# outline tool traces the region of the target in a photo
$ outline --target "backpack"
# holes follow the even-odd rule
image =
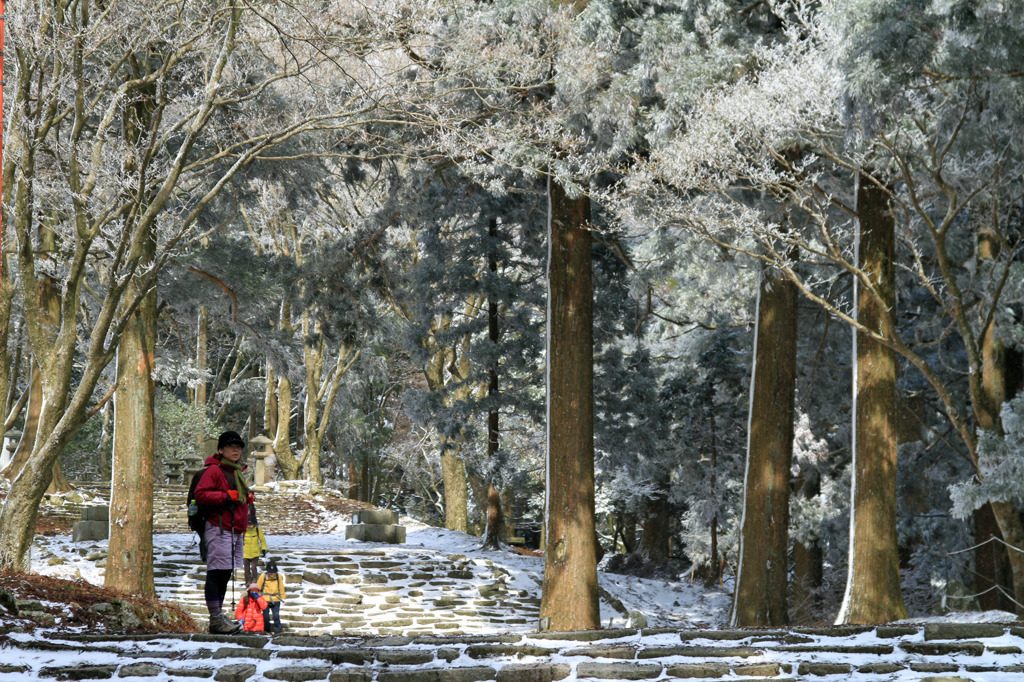
[[[195,499],[195,491],[199,481],[208,468],[204,466],[193,475],[189,488],[186,500],[188,524],[189,528],[199,536],[199,550],[202,561],[206,561],[207,549],[205,538],[206,512],[205,507],[198,504]]]

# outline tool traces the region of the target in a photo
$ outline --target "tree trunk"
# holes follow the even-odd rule
[[[206,370],[208,366],[207,346],[208,342],[208,310],[205,305],[201,305],[199,309],[197,324],[197,340],[196,361],[197,369],[201,371]],[[204,379],[198,383],[195,388],[194,399],[195,406],[205,408],[207,401],[207,385]]]
[[[670,506],[668,502],[668,487],[667,472],[662,471],[655,483],[657,489],[646,501],[642,522],[642,532],[639,549],[640,553],[652,562],[661,563],[665,562],[669,556],[670,520]]]
[[[321,485],[323,481],[320,468],[321,440],[318,430],[319,422],[319,391],[322,378],[323,360],[323,345],[318,326],[312,321],[310,313],[307,311],[302,314],[302,328],[305,370],[305,390],[306,396],[303,414],[303,426],[305,445],[304,459],[308,480]]]
[[[783,625],[789,623],[787,597],[789,508],[796,374],[797,318],[797,289],[793,283],[765,271],[759,288],[750,405],[744,497],[736,587],[731,620],[731,626],[754,626]]]
[[[545,520],[545,569],[540,617],[540,629],[561,631],[600,628],[596,560],[593,419],[593,311],[591,234],[589,230],[590,202],[586,196],[571,200],[559,184],[549,178],[547,364],[547,462]]]
[[[818,606],[817,590],[822,586],[823,572],[823,553],[817,539],[806,543],[794,541],[793,550],[793,621],[797,623],[809,623],[814,621]],[[815,471],[813,475],[801,476],[795,484],[795,493],[807,499],[815,498],[820,492],[820,481]]]
[[[871,624],[895,621],[908,617],[900,587],[899,555],[896,528],[897,420],[896,358],[892,351],[866,334],[854,331],[854,402],[853,469],[849,562],[845,597],[836,624]],[[857,277],[854,290],[857,319],[862,325],[883,335],[892,335],[896,331],[885,328],[885,312],[895,304],[893,257],[895,242],[894,222],[886,191],[859,175],[857,181],[857,208],[859,227],[857,246],[858,267],[864,272],[872,291]]]
[[[987,503],[974,512],[975,532],[975,543],[979,545],[975,552],[974,592],[979,594],[979,605],[986,610],[1013,608],[999,591],[991,588],[1000,584],[1000,569],[1009,559],[1006,548],[998,541],[1003,539],[991,503]],[[1001,430],[1000,408],[1007,398],[1007,357],[1004,345],[998,337],[993,320],[982,332],[980,340],[982,360],[982,392],[985,398],[975,409],[979,428]],[[991,231],[986,230],[980,235],[978,243],[978,258],[983,261],[991,261],[998,256],[999,245]]]
[[[498,304],[492,294],[488,302],[488,320],[489,338],[495,353],[493,363],[489,371],[488,396],[493,403],[488,415],[488,439],[487,451],[488,459],[493,465],[498,456],[499,444],[499,413],[495,402],[499,397],[499,384],[497,347],[500,340],[500,332],[498,322]],[[493,468],[488,486],[486,520],[483,549],[500,550],[500,542],[504,535],[504,517],[501,504],[501,496],[494,483],[495,474]],[[497,268],[497,261],[492,251],[488,258],[489,269],[496,278]],[[492,218],[489,225],[489,232],[492,242],[497,238],[497,220]]]
[[[5,429],[4,424],[12,405],[12,395],[11,387],[17,383],[17,373],[12,362],[12,321],[14,286],[10,278],[10,269],[7,263],[7,254],[3,247],[7,243],[3,241],[0,245],[0,437]],[[2,230],[2,221],[0,221],[0,230]]]
[[[467,480],[465,464],[457,448],[446,447],[446,442],[442,437],[441,452],[441,464],[444,493],[445,525],[446,529],[469,533],[468,520],[468,497]]]
[[[290,382],[287,376],[282,375],[278,379],[278,388],[277,392],[278,410],[277,429],[273,445],[278,466],[285,480],[296,480],[299,476],[299,463],[291,449],[290,438],[290,426],[291,388]]]
[[[266,384],[264,412],[264,433],[276,435],[277,431],[278,415],[277,384],[273,368],[268,361],[266,365]]]
[[[114,399],[114,418],[109,547],[104,586],[131,594],[155,597],[153,565],[153,521],[155,390],[152,374],[154,367],[156,328],[156,293],[155,289],[147,294],[125,329],[118,348],[116,366],[118,386]]]

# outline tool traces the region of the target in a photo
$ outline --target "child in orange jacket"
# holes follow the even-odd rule
[[[244,631],[264,632],[264,626],[263,612],[269,605],[260,594],[258,585],[254,583],[248,586],[247,592],[238,603],[235,612],[236,619],[242,622]]]

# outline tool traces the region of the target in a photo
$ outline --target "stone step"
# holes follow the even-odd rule
[[[6,648],[21,650],[0,664],[0,672],[35,679],[106,679],[127,677],[196,678],[216,671],[217,679],[251,679],[259,668],[261,679],[400,682],[465,682],[471,680],[506,682],[540,680],[733,679],[755,680],[845,678],[855,674],[862,682],[880,682],[906,670],[916,675],[954,674],[958,680],[983,680],[988,673],[1011,677],[1024,672],[1020,656],[996,651],[1024,645],[1024,634],[994,623],[985,628],[940,630],[942,642],[922,641],[927,634],[923,628],[887,637],[871,631],[860,635],[810,635],[811,643],[785,644],[807,636],[796,632],[766,633],[753,631],[691,632],[616,630],[569,633],[530,633],[474,636],[408,635],[385,636],[353,637],[282,635],[275,636],[153,635],[137,636],[47,634],[48,640],[7,640]],[[954,653],[972,653],[980,644],[985,657],[975,665],[961,659],[923,660],[918,645],[947,644]],[[104,665],[86,664],[70,667],[53,664],[54,652],[71,661],[78,650],[84,656],[104,651]],[[961,633],[984,633],[975,640],[957,639]],[[998,638],[998,646],[988,647],[982,640]],[[664,644],[675,635],[681,646]],[[329,628],[318,628],[317,633],[331,633]]]

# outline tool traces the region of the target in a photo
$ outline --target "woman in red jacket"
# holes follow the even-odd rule
[[[242,622],[244,631],[264,632],[264,621],[263,612],[269,605],[260,594],[258,586],[256,583],[249,585],[247,592],[239,602],[235,610],[235,617]]]
[[[243,539],[247,527],[248,503],[254,501],[244,477],[245,468],[240,462],[245,443],[237,432],[227,431],[220,435],[216,454],[207,459],[204,470],[195,488],[195,498],[206,524],[204,534],[207,550],[206,560],[207,568],[204,594],[210,617],[209,631],[214,634],[233,634],[241,627],[223,613],[223,604],[232,571],[243,564]]]

